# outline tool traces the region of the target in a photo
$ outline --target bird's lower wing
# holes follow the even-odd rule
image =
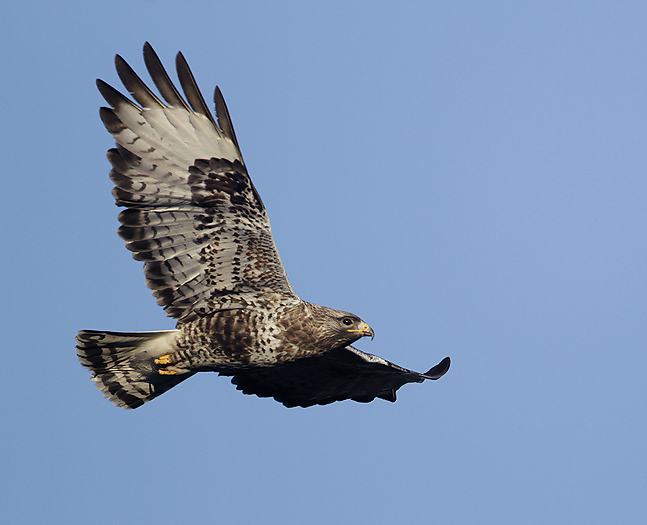
[[[322,405],[349,399],[360,402],[369,402],[378,397],[392,402],[396,401],[396,391],[405,384],[413,382],[422,382],[427,379],[436,380],[446,373],[450,365],[450,358],[446,358],[426,373],[422,374],[400,367],[377,356],[365,353],[351,346],[347,346],[318,356],[314,356],[270,367],[262,367],[233,372],[222,371],[220,375],[233,375],[232,381],[244,394],[254,394],[260,397],[271,397],[288,407]]]

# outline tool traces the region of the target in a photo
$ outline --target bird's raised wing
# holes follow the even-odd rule
[[[322,405],[348,399],[360,402],[369,402],[378,397],[392,402],[396,401],[396,391],[402,386],[407,383],[438,379],[446,373],[450,366],[449,356],[423,375],[398,366],[377,356],[365,353],[351,346],[347,346],[319,355],[288,362],[271,367],[262,367],[233,372],[221,372],[220,375],[233,375],[232,381],[244,394],[254,394],[260,397],[271,397],[288,407]]]
[[[120,56],[115,57],[117,72],[135,103],[101,80],[96,80],[99,90],[111,108],[101,108],[101,120],[117,142],[117,147],[108,151],[108,157],[113,167],[110,176],[115,185],[113,192],[117,205],[127,207],[119,216],[122,226],[118,230],[135,259],[143,261],[147,284],[158,302],[172,318],[187,319],[198,311],[204,313],[218,308],[218,299],[233,294],[259,293],[277,293],[297,298],[290,285],[272,237],[269,220],[263,204],[247,173],[225,102],[217,86],[214,94],[217,122],[208,109],[183,56],[179,53],[176,60],[178,77],[186,97],[186,102],[173,84],[151,46],[146,42],[143,55],[147,68],[164,101],[155,95]]]

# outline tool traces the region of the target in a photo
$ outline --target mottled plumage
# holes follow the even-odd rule
[[[99,115],[118,146],[108,151],[116,204],[127,208],[118,215],[121,225],[118,232],[135,259],[143,261],[147,285],[168,315],[178,320],[176,330],[132,333],[80,331],[76,338],[78,358],[91,371],[98,388],[116,405],[133,409],[156,397],[197,372],[214,371],[230,377],[243,393],[273,398],[287,406],[308,406],[349,399],[366,403],[378,397],[395,402],[395,392],[402,384],[440,378],[449,368],[449,357],[423,375],[413,372],[349,346],[363,336],[373,336],[373,331],[356,315],[304,302],[292,290],[274,243],[266,210],[248,175],[224,100],[217,86],[214,95],[217,120],[212,116],[181,53],[177,55],[177,72],[186,100],[177,91],[149,43],[144,46],[145,64],[164,101],[156,96],[119,55],[116,59],[116,70],[135,103],[99,79],[96,84],[111,108],[102,107]]]

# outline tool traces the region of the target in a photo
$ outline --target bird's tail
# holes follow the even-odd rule
[[[105,397],[118,406],[129,409],[133,409],[160,395],[194,374],[190,373],[178,375],[161,375],[155,365],[154,359],[173,351],[172,345],[177,336],[178,330],[146,332],[107,332],[83,330],[75,337],[77,354],[82,365],[92,371],[97,388],[103,392]]]

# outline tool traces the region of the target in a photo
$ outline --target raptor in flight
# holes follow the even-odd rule
[[[115,405],[135,409],[200,371],[212,371],[230,377],[243,393],[274,398],[288,407],[321,405],[347,399],[368,403],[377,397],[395,402],[397,389],[407,383],[441,378],[451,366],[448,357],[422,375],[350,346],[363,336],[373,337],[373,330],[356,315],[302,301],[292,289],[275,246],[266,209],[246,170],[232,123],[220,90],[216,86],[214,98],[217,120],[211,114],[181,53],[176,58],[178,77],[186,99],[175,87],[150,44],[144,44],[144,62],[162,98],[154,94],[120,56],[116,56],[116,71],[134,102],[101,80],[96,84],[110,107],[101,107],[100,117],[117,144],[108,151],[116,204],[126,208],[119,214],[119,233],[136,260],[143,261],[147,285],[170,317],[177,319],[176,330],[131,333],[82,330],[75,339],[79,362],[91,371],[97,386]]]

